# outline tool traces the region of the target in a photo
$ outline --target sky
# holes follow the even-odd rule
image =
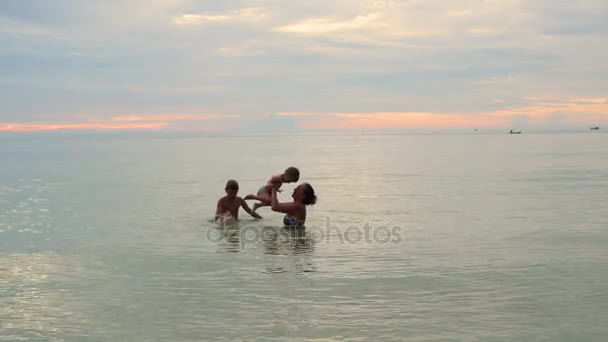
[[[608,0],[308,0],[198,0],[0,0],[0,132],[119,130],[246,132],[370,129],[472,129],[585,128],[608,124]]]

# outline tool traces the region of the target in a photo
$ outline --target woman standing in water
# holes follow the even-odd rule
[[[293,202],[283,203],[279,203],[277,196],[277,189],[272,186],[271,193],[271,207],[273,211],[286,214],[282,221],[286,226],[299,228],[304,226],[306,219],[306,206],[315,204],[317,199],[313,187],[307,183],[303,183],[295,188],[292,194]]]

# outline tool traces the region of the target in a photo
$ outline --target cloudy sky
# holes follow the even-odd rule
[[[586,127],[608,123],[608,1],[600,0],[250,0],[0,0],[0,131],[77,130],[120,130],[124,129],[232,131],[419,128],[447,129],[555,127]]]

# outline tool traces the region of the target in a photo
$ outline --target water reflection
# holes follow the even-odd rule
[[[240,236],[241,231],[239,225],[234,226],[219,227],[218,229],[222,237],[223,242],[222,245],[226,250],[227,252],[236,253],[241,251]]]
[[[247,225],[240,223],[223,226],[216,225],[207,227],[207,237],[211,242],[219,245],[222,251],[234,253],[252,249],[262,248],[265,254],[279,255],[280,254],[304,254],[311,253],[314,249],[316,242],[311,234],[302,228],[292,228],[277,226]]]
[[[65,273],[64,266],[69,262],[58,255],[51,253],[47,254],[26,254],[0,255],[0,315],[3,323],[0,327],[0,335],[7,339],[43,338],[60,337],[66,334],[75,333],[87,323],[84,319],[70,308],[71,299],[70,292],[65,289],[52,288],[58,281],[52,281],[50,276]],[[69,324],[75,320],[82,324],[78,327]]]
[[[218,245],[220,253],[249,253],[262,252],[266,257],[268,264],[264,267],[263,272],[269,274],[283,273],[288,271],[303,272],[314,272],[317,268],[313,263],[313,256],[317,243],[314,234],[303,228],[290,228],[281,226],[248,225],[242,223],[225,226],[209,226],[207,235],[210,241]]]
[[[313,253],[315,249],[316,242],[312,236],[305,229],[299,228],[277,227],[265,227],[264,232],[264,237],[261,241],[265,255],[271,257],[271,262],[278,262],[278,265],[274,265],[266,268],[264,272],[269,274],[282,273],[293,269],[296,273],[305,272],[314,272],[317,268],[313,262]],[[281,259],[272,258],[276,256],[291,256],[287,259],[279,258]]]
[[[284,254],[309,254],[314,251],[315,241],[312,237],[305,229],[301,228],[273,227],[265,227],[262,234],[263,238],[261,241],[263,245],[265,253],[277,255]]]

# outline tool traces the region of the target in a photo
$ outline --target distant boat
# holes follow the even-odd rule
[[[591,127],[591,130],[599,130],[599,126],[594,126],[596,127]]]
[[[521,131],[514,131],[512,128],[509,132],[509,134],[521,134]]]

